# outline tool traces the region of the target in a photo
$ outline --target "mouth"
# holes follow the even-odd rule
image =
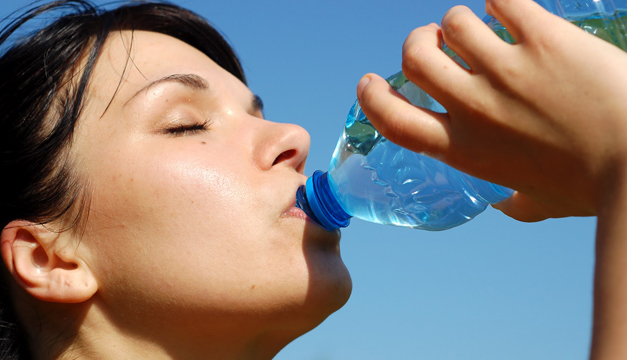
[[[281,217],[286,218],[295,218],[303,220],[316,226],[313,227],[319,228],[325,231],[337,234],[339,239],[340,231],[336,228],[332,230],[325,229],[316,219],[314,215],[309,213],[310,209],[304,194],[305,182],[297,184],[296,190],[292,192],[292,196],[290,202],[290,204],[282,214]]]
[[[305,212],[302,208],[297,205],[298,200],[297,199],[297,190],[294,190],[293,193],[290,204],[282,214],[282,217],[293,217],[305,220],[310,220],[309,216]],[[297,189],[301,187],[303,184],[298,184]]]
[[[306,243],[318,250],[323,250],[326,252],[339,253],[339,242],[341,237],[341,233],[339,229],[330,232],[322,227],[318,223],[308,216],[304,210],[297,206],[298,200],[294,199],[294,201],[282,215],[281,218],[295,218],[306,223],[305,227],[307,230]]]
[[[313,243],[316,243],[318,247],[323,243],[328,244],[328,249],[331,249],[335,252],[339,252],[338,243],[341,237],[341,233],[339,229],[337,229],[330,231],[321,226],[319,223],[307,214],[306,210],[303,209],[299,203],[302,199],[302,192],[305,184],[303,183],[297,185],[297,189],[293,193],[290,204],[280,217],[285,218],[295,218],[305,222],[309,225],[311,225],[310,230],[314,234],[318,234],[312,238],[318,239]],[[328,239],[327,241],[323,241],[320,239]]]
[[[301,209],[295,205],[295,201],[294,203],[290,208],[286,210],[283,214],[284,217],[292,217],[299,218],[304,220],[308,220],[309,218],[305,212]]]

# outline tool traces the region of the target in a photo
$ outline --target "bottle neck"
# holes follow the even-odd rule
[[[316,171],[308,180],[306,184],[298,189],[296,197],[296,206],[302,209],[311,219],[324,228],[330,231],[348,226],[349,225],[351,216],[342,208],[329,184],[328,172]]]

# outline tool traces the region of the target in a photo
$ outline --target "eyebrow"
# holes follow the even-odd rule
[[[151,88],[160,84],[169,82],[178,83],[183,85],[191,89],[196,90],[208,90],[209,86],[208,82],[203,78],[198,75],[194,74],[172,74],[151,82],[138,91],[125,102],[124,107],[134,99],[140,94],[146,92]]]

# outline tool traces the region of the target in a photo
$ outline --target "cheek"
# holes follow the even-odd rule
[[[238,219],[234,214],[242,212],[252,189],[248,182],[250,176],[232,153],[222,153],[223,156],[203,156],[197,151],[171,151],[160,154],[145,155],[140,153],[135,156],[137,160],[127,157],[119,157],[109,162],[112,166],[102,165],[93,177],[94,195],[92,206],[99,213],[115,222],[122,222],[136,231],[152,233],[159,237],[193,235],[197,230],[206,233],[210,229],[219,233]]]
[[[94,194],[88,226],[88,234],[101,255],[98,261],[103,269],[117,269],[117,275],[140,274],[146,285],[172,283],[184,278],[194,287],[196,271],[206,274],[214,274],[216,279],[209,279],[212,275],[202,275],[202,281],[236,281],[250,276],[252,269],[260,267],[259,262],[269,260],[255,255],[266,251],[269,245],[266,237],[271,237],[272,229],[268,225],[266,203],[255,199],[260,191],[255,185],[254,172],[250,171],[234,152],[223,153],[219,156],[194,156],[198,151],[177,156],[180,152],[171,151],[166,154],[151,157],[137,154],[138,162],[126,156],[104,163],[94,177]],[[105,163],[115,163],[116,167],[107,167]]]

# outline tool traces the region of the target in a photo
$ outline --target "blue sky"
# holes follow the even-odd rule
[[[383,226],[356,220],[342,234],[342,255],[353,277],[354,289],[348,304],[316,329],[293,342],[276,357],[280,360],[401,359],[460,360],[515,359],[586,359],[588,353],[591,320],[595,218],[577,218],[553,220],[532,224],[516,222],[491,208],[463,227],[437,233]],[[391,75],[400,69],[402,43],[412,29],[441,19],[447,9],[458,4],[466,5],[482,17],[485,13],[483,0],[420,0],[406,1],[305,0],[243,1],[179,0],[174,2],[204,15],[225,34],[241,58],[252,90],[264,99],[266,117],[274,121],[298,123],[311,133],[312,145],[306,172],[327,168],[346,115],[355,98],[355,87],[361,76],[368,72]],[[27,0],[0,0],[2,18]]]

